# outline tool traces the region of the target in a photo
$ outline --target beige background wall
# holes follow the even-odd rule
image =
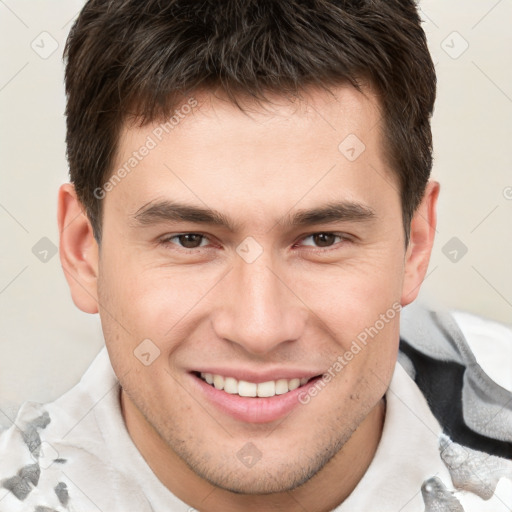
[[[6,424],[20,402],[26,399],[44,401],[55,397],[75,383],[102,344],[99,318],[81,313],[72,303],[60,266],[58,255],[52,255],[58,240],[56,224],[56,195],[59,184],[67,180],[64,139],[65,135],[62,51],[67,33],[83,2],[67,0],[42,1],[4,0],[0,4],[0,36],[3,55],[0,70],[0,153],[1,157],[0,218],[1,242],[0,301],[0,425]],[[429,271],[420,299],[433,306],[464,310],[512,324],[512,95],[512,2],[508,0],[425,0],[420,3],[432,54],[438,71],[439,89],[433,127],[435,146],[434,177],[442,183],[437,238]]]

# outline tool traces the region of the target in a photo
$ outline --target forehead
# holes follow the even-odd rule
[[[296,207],[305,207],[342,199],[367,204],[398,199],[394,176],[384,159],[381,115],[377,96],[367,88],[363,94],[347,84],[333,89],[331,93],[311,88],[298,99],[269,94],[264,104],[248,100],[240,108],[220,95],[209,92],[200,92],[185,99],[166,120],[141,127],[126,125],[121,134],[114,172],[123,168],[125,177],[107,194],[106,203],[114,201],[127,212],[135,213],[145,204],[167,198],[193,205],[208,206],[233,217],[274,215],[274,219]]]

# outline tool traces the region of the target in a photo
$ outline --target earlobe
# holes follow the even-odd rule
[[[99,254],[98,245],[94,237],[91,224],[76,194],[74,186],[69,182],[60,187],[58,197],[58,225],[60,238],[59,249],[61,264],[75,305],[84,312],[93,314],[98,312],[97,289],[98,263]]]
[[[405,258],[405,272],[402,293],[401,305],[404,306],[414,301],[418,294],[427,271],[435,236],[437,217],[436,209],[440,188],[440,184],[435,181],[430,181],[427,185],[424,196],[413,217],[411,222],[410,235],[410,239]]]

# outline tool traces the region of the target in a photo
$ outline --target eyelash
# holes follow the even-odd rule
[[[177,246],[179,251],[190,252],[194,252],[205,247],[206,246],[201,246],[193,248],[185,248],[171,242],[171,240],[187,235],[197,235],[203,237],[203,239],[208,239],[207,235],[196,232],[184,232],[165,237],[158,242],[165,247],[171,246]],[[299,242],[311,237],[322,234],[327,235],[333,235],[340,239],[343,243],[351,243],[352,241],[350,237],[344,233],[321,231],[309,234],[301,238]],[[324,247],[306,246],[312,248],[308,250],[315,252],[323,252],[336,249],[336,242],[331,246]]]

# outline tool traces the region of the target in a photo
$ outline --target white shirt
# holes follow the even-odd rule
[[[78,384],[55,401],[44,405],[28,402],[21,407],[14,425],[0,434],[0,489],[0,512],[34,511],[41,506],[60,512],[190,512],[194,510],[171,493],[156,477],[132,441],[122,418],[119,399],[120,387],[109,360],[107,351],[103,347]],[[455,491],[453,495],[463,508],[435,508],[436,504],[425,505],[421,490],[422,483],[437,476],[448,491],[454,491],[448,468],[440,457],[439,442],[442,430],[418,387],[401,365],[397,363],[386,397],[387,406],[383,433],[375,456],[365,475],[351,494],[335,511],[340,512],[435,512],[439,511],[502,512],[512,511],[512,461],[510,477],[500,479],[492,498],[484,500],[472,492]],[[40,474],[37,479],[36,463],[40,464]]]

